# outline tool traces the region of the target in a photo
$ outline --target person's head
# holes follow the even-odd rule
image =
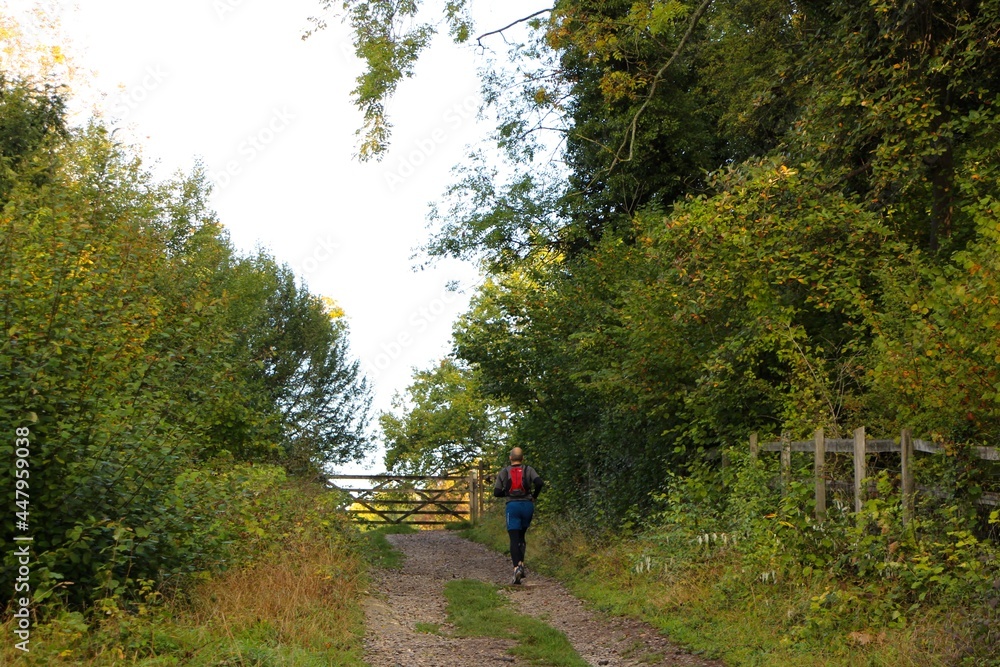
[[[523,450],[519,447],[514,447],[511,451],[509,455],[509,459],[512,464],[518,464],[523,462]]]

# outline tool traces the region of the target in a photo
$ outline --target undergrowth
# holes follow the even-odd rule
[[[722,659],[727,665],[829,667],[850,666],[923,667],[953,665],[965,667],[1000,665],[1000,576],[995,545],[975,530],[975,518],[961,507],[935,498],[918,506],[918,518],[904,528],[888,484],[882,479],[859,515],[835,502],[824,522],[812,519],[809,485],[795,483],[784,497],[766,484],[771,475],[760,462],[738,461],[724,500],[710,503],[698,475],[676,481],[671,493],[659,499],[661,510],[642,524],[612,535],[587,533],[563,517],[539,515],[528,534],[527,563],[566,582],[573,591],[599,610],[642,618],[688,648]],[[503,552],[507,544],[502,515],[496,510],[465,535]]]
[[[230,565],[225,571],[195,573],[183,582],[168,582],[158,587],[146,586],[138,596],[106,598],[81,612],[51,605],[32,633],[30,654],[14,649],[10,621],[0,627],[0,663],[22,665],[153,666],[180,665],[229,666],[362,667],[363,614],[360,603],[366,587],[365,561],[385,564],[393,557],[380,546],[385,536],[365,535],[349,525],[336,507],[339,499],[318,484],[286,479],[281,469],[271,469],[259,477],[261,484],[239,511],[227,517],[234,537],[229,549]]]

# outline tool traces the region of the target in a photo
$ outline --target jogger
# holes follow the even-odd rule
[[[523,464],[523,451],[516,446],[509,455],[511,465],[500,471],[497,476],[494,489],[494,496],[506,498],[506,525],[510,540],[510,552],[514,571],[512,583],[519,584],[525,575],[524,564],[526,545],[526,533],[530,525],[534,511],[534,502],[542,490],[543,482],[537,472],[531,467]]]

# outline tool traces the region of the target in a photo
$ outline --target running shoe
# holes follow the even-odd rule
[[[522,579],[525,575],[523,565],[519,565],[514,569],[514,573],[513,584],[520,584]]]

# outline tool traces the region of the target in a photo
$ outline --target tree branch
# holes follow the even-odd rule
[[[656,73],[650,87],[645,100],[633,117],[629,132],[622,142],[607,172],[610,173],[618,163],[631,161],[633,157],[635,137],[637,130],[637,122],[651,101],[660,80],[667,70],[679,56],[701,17],[708,8],[712,0],[704,0],[694,13],[687,29],[670,58]],[[627,144],[629,146],[628,157],[623,159],[621,155]]]
[[[518,24],[529,20],[544,13],[552,11],[555,8],[551,7],[536,12],[532,14],[516,20],[505,26],[496,30],[490,31],[482,34],[477,37],[477,43],[479,47],[484,48],[481,42],[482,39],[489,36],[497,34],[501,34],[506,30]]]

